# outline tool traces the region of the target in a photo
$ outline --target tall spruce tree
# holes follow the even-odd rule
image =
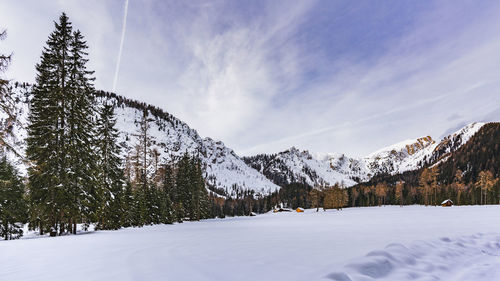
[[[163,181],[162,190],[162,207],[163,212],[161,216],[163,220],[162,223],[166,223],[169,224],[173,222],[175,213],[173,209],[172,199],[174,187],[174,179],[172,166],[168,164],[165,164],[164,169]]]
[[[69,104],[69,108],[67,120],[67,130],[68,132],[66,148],[66,156],[68,159],[69,188],[76,202],[71,207],[72,214],[69,222],[73,222],[74,230],[76,233],[76,221],[80,215],[83,222],[88,223],[96,221],[96,215],[100,200],[97,188],[99,185],[97,177],[98,168],[96,164],[96,159],[103,156],[96,154],[95,146],[96,142],[96,124],[95,119],[96,111],[93,92],[95,91],[92,82],[96,79],[92,76],[94,72],[87,70],[86,66],[88,53],[86,51],[88,48],[80,31],[73,32],[70,44],[70,58],[71,62],[70,67]]]
[[[97,152],[99,156],[98,161],[99,172],[98,177],[99,186],[98,191],[98,197],[100,201],[98,208],[98,227],[102,229],[116,229],[120,228],[126,219],[124,215],[126,213],[124,204],[126,194],[124,188],[123,171],[121,167],[120,151],[120,147],[117,142],[118,140],[118,131],[116,128],[116,120],[114,116],[114,106],[106,103],[99,111],[99,117],[97,121]]]
[[[177,164],[177,171],[175,183],[175,190],[174,192],[176,196],[175,200],[176,206],[177,221],[181,221],[185,218],[191,218],[191,211],[192,191],[190,183],[190,171],[191,173],[190,164],[190,157],[186,152]]]
[[[23,233],[22,224],[26,222],[27,218],[27,203],[24,197],[24,186],[16,170],[8,161],[5,156],[0,158],[0,237],[2,237],[6,240],[15,239],[21,237]]]
[[[37,73],[36,82],[33,88],[29,122],[26,154],[32,165],[29,169],[29,184],[31,219],[30,227],[40,229],[41,233],[50,229],[52,235],[68,232],[76,233],[76,223],[80,221],[88,223],[94,219],[97,198],[95,190],[96,180],[95,154],[93,149],[94,141],[94,110],[92,98],[93,88],[91,74],[86,68],[86,45],[79,31],[74,32],[67,16],[63,13],[55,24],[55,29],[50,35],[41,57],[41,61],[36,67]]]
[[[125,227],[136,226],[138,225],[138,221],[137,223],[136,218],[137,211],[135,207],[135,200],[134,195],[131,184],[128,180],[127,182],[126,180],[125,185],[123,200],[123,207],[124,211],[121,218],[121,226]]]

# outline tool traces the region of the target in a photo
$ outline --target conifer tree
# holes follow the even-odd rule
[[[190,157],[186,152],[177,164],[177,169],[175,189],[176,199],[176,212],[179,220],[185,217],[191,218],[191,211],[190,209],[192,205],[192,189],[190,185],[190,171],[191,173],[190,164]]]
[[[205,186],[205,180],[203,176],[201,160],[197,157],[192,157],[190,162],[191,168],[191,174],[190,172],[191,181],[190,181],[193,194],[192,197],[192,215],[191,219],[196,220],[208,218],[210,217],[210,203],[208,197],[208,193]]]
[[[171,165],[166,164],[164,168],[164,173],[162,189],[162,212],[161,216],[163,220],[162,223],[166,223],[169,224],[173,222],[174,216],[172,201],[172,193],[174,189],[174,179],[172,167]]]
[[[93,90],[91,72],[86,70],[86,45],[79,31],[74,32],[67,16],[63,13],[55,24],[55,29],[50,35],[42,54],[40,63],[36,67],[37,73],[36,82],[33,88],[29,121],[26,154],[32,165],[29,169],[29,183],[31,219],[31,227],[40,229],[41,233],[49,229],[52,235],[61,234],[66,231],[76,233],[76,222],[81,221],[88,223],[94,220],[97,200],[96,188],[96,174],[94,146],[94,111],[92,97]]]
[[[132,206],[133,212],[133,218],[134,226],[143,226],[150,223],[149,218],[148,208],[146,204],[146,190],[142,188],[137,188],[133,190],[133,202]]]
[[[137,211],[135,207],[135,202],[134,194],[132,190],[132,184],[128,181],[126,181],[125,186],[123,198],[123,212],[121,218],[121,226],[125,227],[136,226],[138,225],[136,218]]]
[[[93,96],[94,90],[92,82],[95,78],[91,77],[94,71],[88,71],[86,67],[88,53],[86,51],[88,47],[80,31],[78,30],[72,33],[70,44],[70,79],[68,99],[69,107],[67,121],[67,130],[68,132],[66,148],[66,156],[68,159],[69,188],[77,202],[71,209],[74,213],[72,219],[75,227],[76,218],[81,215],[86,223],[94,222],[97,218],[96,216],[98,207],[101,200],[98,197],[98,188],[99,184],[97,178],[98,168],[96,164],[96,159],[103,156],[95,154],[95,129],[96,125],[95,118],[96,109],[95,109]]]
[[[8,161],[4,155],[0,160],[0,236],[6,240],[15,239],[21,237],[23,233],[22,224],[26,222],[27,218],[27,203],[24,197],[24,186],[16,170]]]
[[[106,229],[117,229],[121,227],[123,214],[125,213],[124,198],[125,196],[123,182],[123,170],[121,169],[120,148],[118,144],[118,131],[116,128],[116,119],[114,116],[114,109],[113,105],[105,103],[99,113],[99,118],[97,122],[97,146],[99,173],[98,181],[100,185],[98,191],[100,203],[98,214],[99,218],[98,220],[99,228]]]

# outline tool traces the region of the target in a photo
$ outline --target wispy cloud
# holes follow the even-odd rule
[[[125,0],[124,5],[123,20],[122,33],[121,31],[120,43],[118,52],[116,65],[114,74],[112,90],[114,92],[116,91],[116,87],[118,79],[121,60],[124,42],[126,31],[126,24],[127,20],[128,8],[129,0]]]

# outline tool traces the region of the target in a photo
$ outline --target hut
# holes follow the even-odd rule
[[[300,213],[305,211],[304,210],[304,209],[300,207],[299,206],[296,210],[296,212]]]
[[[450,199],[447,199],[445,200],[441,203],[442,207],[450,207],[454,204],[453,203]]]

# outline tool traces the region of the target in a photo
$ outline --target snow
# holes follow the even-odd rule
[[[275,157],[282,160],[290,171],[294,174],[296,178],[305,178],[307,183],[314,186],[322,183],[326,183],[332,185],[336,183],[342,183],[346,186],[351,186],[358,183],[354,180],[367,181],[374,175],[384,173],[395,174],[417,169],[421,167],[428,161],[432,159],[436,159],[435,165],[446,161],[449,157],[449,153],[466,143],[485,123],[472,123],[444,138],[439,142],[434,141],[430,136],[424,136],[419,138],[406,140],[380,149],[364,157],[358,158],[351,157],[338,153],[311,153],[307,151],[300,152],[296,147],[280,153]],[[316,178],[312,178],[307,174],[303,172],[303,167],[307,167],[315,173]],[[448,154],[440,159],[435,155],[437,148],[442,148],[442,152]]]
[[[418,241],[411,243],[407,246],[397,243],[387,245],[384,249],[372,251],[363,257],[354,259],[343,266],[341,271],[333,272],[327,275],[325,279],[341,281],[358,280],[373,280],[377,279],[390,280],[454,280],[458,281],[481,280],[498,280],[500,273],[500,234],[479,234],[463,236],[455,238],[443,237],[426,241]]]
[[[414,206],[388,206],[365,208],[350,208],[339,211],[316,212],[308,209],[303,213],[290,212],[272,213],[250,217],[217,219],[171,225],[162,225],[124,229],[116,231],[99,231],[81,235],[50,238],[25,239],[0,242],[0,280],[230,280],[400,280],[497,280],[500,273],[500,226],[497,222],[500,206],[454,206],[450,208]]]

